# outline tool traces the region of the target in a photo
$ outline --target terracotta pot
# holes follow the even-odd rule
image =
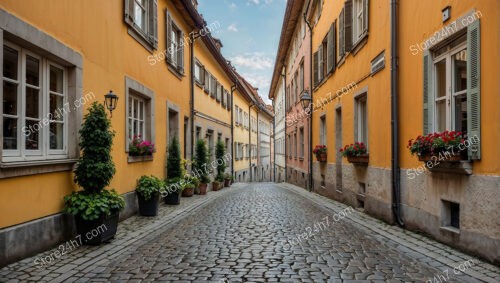
[[[463,158],[460,154],[448,154],[442,153],[440,154],[432,154],[420,155],[418,156],[419,160],[419,161],[426,162],[430,161],[435,162],[458,162],[464,159]]]
[[[198,189],[199,187],[199,194],[202,195],[206,195],[207,193],[207,188],[208,184],[204,183],[200,183]]]
[[[213,182],[212,185],[212,190],[214,191],[218,191],[219,189],[219,183],[217,182]]]
[[[367,155],[363,155],[359,156],[348,156],[347,158],[348,162],[349,162],[355,165],[360,165],[364,166],[368,165],[369,161],[369,156]]]
[[[317,161],[322,162],[326,162],[327,160],[327,153],[322,153],[320,154],[316,154]]]
[[[182,192],[182,196],[185,197],[192,197],[194,194],[194,188],[185,188]]]
[[[224,182],[224,187],[230,187],[230,179],[225,179]]]

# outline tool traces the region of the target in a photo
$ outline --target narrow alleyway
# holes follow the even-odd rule
[[[250,184],[236,184],[232,188],[212,193],[205,197],[183,198],[180,207],[162,207],[160,215],[153,220],[139,217],[133,217],[121,223],[117,237],[112,243],[99,247],[80,247],[62,256],[50,264],[37,267],[35,262],[49,252],[22,261],[0,269],[0,281],[15,282],[33,281],[96,282],[178,282],[229,282],[263,282],[267,281],[300,282],[500,282],[500,269],[446,247],[424,237],[390,226],[343,205],[288,185],[279,185],[267,183]]]

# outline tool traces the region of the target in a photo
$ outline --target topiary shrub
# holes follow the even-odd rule
[[[227,166],[226,162],[224,158],[225,152],[225,146],[223,142],[219,140],[216,145],[215,156],[216,154],[217,174],[216,179],[221,182],[225,181],[224,180],[224,173]]]
[[[208,176],[207,168],[208,156],[208,152],[207,148],[206,143],[205,141],[200,139],[196,143],[195,152],[195,156],[192,165],[192,169],[193,175],[199,178],[200,182],[206,184],[210,182],[210,178]]]
[[[180,146],[177,137],[174,136],[170,144],[168,149],[167,166],[167,179],[179,178],[183,178],[182,171],[181,157]]]

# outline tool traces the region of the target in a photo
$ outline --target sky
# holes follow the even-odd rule
[[[211,34],[215,37],[221,39],[223,45],[222,52],[225,58],[231,61],[239,73],[255,87],[259,88],[259,94],[267,104],[271,104],[268,95],[274,67],[274,63],[279,42],[281,28],[287,0],[199,0],[198,10],[204,17],[208,25],[218,22],[221,26]]]

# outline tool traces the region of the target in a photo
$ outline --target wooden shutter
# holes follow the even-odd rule
[[[369,0],[363,0],[363,33],[367,33],[368,32],[369,22]]]
[[[313,55],[313,72],[314,86],[317,86],[318,82],[318,52],[315,52]]]
[[[149,36],[149,40],[154,49],[157,49],[158,45],[158,0],[153,0],[148,3],[149,15],[149,26],[148,30]]]
[[[344,31],[345,51],[346,53],[350,51],[351,51],[353,42],[352,41],[352,22],[353,24],[352,0],[348,0],[345,2],[344,19]]]
[[[344,11],[345,9],[343,8],[339,16],[339,59],[343,58],[345,54],[345,31],[344,33],[345,27],[345,22]]]
[[[127,24],[132,25],[133,25],[134,22],[133,15],[134,0],[124,0],[124,20]]]
[[[337,32],[336,25],[337,21],[336,20],[333,24],[333,43],[331,47],[329,47],[332,54],[332,71],[335,71],[337,65],[336,61],[337,55]]]
[[[323,45],[321,44],[318,51],[318,84],[321,82],[324,76],[324,71],[323,73],[324,67],[323,69],[324,61],[324,54]]]
[[[332,24],[329,31],[327,38],[327,73],[329,73],[333,71],[334,62],[333,64],[334,58],[334,54],[333,49],[335,48],[331,48],[334,46],[334,32],[335,32],[334,28],[334,24]]]
[[[433,64],[430,52],[426,50],[423,57],[423,131],[424,135],[432,132],[434,127],[433,126],[434,102],[433,88],[432,77],[432,70]]]
[[[469,158],[472,160],[479,160],[481,157],[481,122],[480,89],[480,40],[480,21],[478,19],[467,27],[467,51],[469,54],[467,62],[467,110],[468,136],[472,144],[469,148]]]
[[[166,29],[165,27],[166,33],[166,39],[167,61],[168,63],[172,63],[172,59],[175,54],[175,50],[171,50],[172,42],[172,36],[171,38],[172,32],[172,19],[170,14],[167,9],[166,11],[165,9],[165,17]],[[134,0],[129,0],[132,1]]]
[[[207,93],[209,93],[210,89],[210,74],[208,73],[206,69],[204,69],[204,91]]]
[[[184,34],[181,30],[180,35],[180,39],[179,37],[180,42],[178,47],[177,50],[178,59],[177,64],[178,62],[177,69],[178,69],[180,73],[184,73]]]

